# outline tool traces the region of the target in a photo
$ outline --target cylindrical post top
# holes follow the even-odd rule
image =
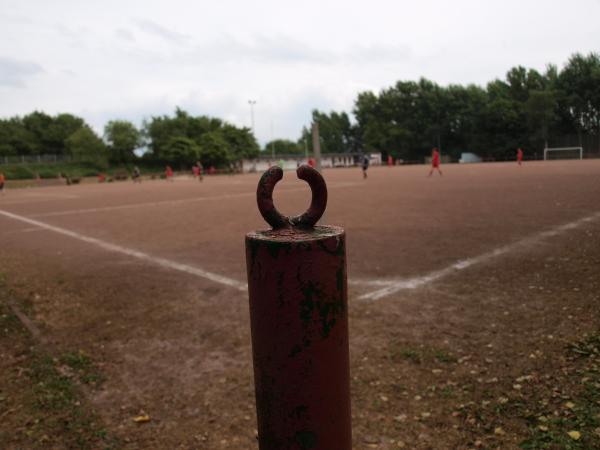
[[[340,227],[315,225],[326,208],[327,192],[325,182],[319,172],[305,165],[297,169],[297,177],[308,182],[312,191],[311,205],[304,214],[292,217],[283,216],[274,206],[272,195],[275,184],[284,176],[280,167],[271,167],[261,177],[257,191],[257,201],[260,212],[273,229],[251,232],[246,235],[246,254],[259,446],[260,450],[351,450],[351,423],[345,231]]]

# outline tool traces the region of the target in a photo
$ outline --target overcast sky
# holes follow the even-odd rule
[[[153,115],[171,114],[177,105],[193,113],[220,117],[240,126],[251,126],[249,99],[255,100],[255,131],[261,144],[273,137],[298,139],[302,126],[309,124],[311,109],[351,111],[357,92],[386,88],[398,80],[428,78],[440,83],[483,83],[502,76],[516,64],[543,70],[548,62],[561,66],[573,52],[600,51],[600,0],[471,0],[439,1],[269,0],[160,1],[111,0],[0,0],[0,117],[25,114],[37,109],[50,113],[69,112],[83,116],[99,133],[109,119],[129,119],[137,125]]]

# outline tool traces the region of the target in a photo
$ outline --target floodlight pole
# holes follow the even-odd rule
[[[307,139],[305,136],[304,141],[305,158],[307,161],[308,159],[308,148]]]
[[[254,135],[255,131],[254,110],[254,105],[257,103],[256,100],[248,100],[248,104],[250,105],[251,119],[251,126],[252,132]]]
[[[273,128],[273,123],[272,119],[270,124],[271,138],[271,147],[272,157],[274,160],[275,156],[274,137]]]
[[[320,144],[319,127],[318,122],[314,121],[312,125],[312,132],[313,152],[316,162],[316,167],[317,171],[322,172],[321,159],[321,151]]]

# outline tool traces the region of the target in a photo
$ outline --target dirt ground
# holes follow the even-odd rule
[[[325,170],[330,197],[324,222],[343,226],[347,233],[353,432],[354,449],[600,448],[600,410],[594,410],[586,389],[600,387],[595,349],[584,360],[570,350],[589,347],[599,328],[598,304],[600,297],[600,161],[534,162],[521,167],[505,163],[444,166],[444,176],[428,178],[426,166],[371,168],[365,181],[358,169]],[[244,233],[265,228],[254,199],[259,174],[207,177],[203,183],[185,179],[8,190],[0,199],[0,268],[3,294],[27,314],[41,333],[37,340],[8,324],[0,342],[0,448],[249,449],[257,447],[244,254]],[[36,430],[19,411],[26,398],[28,363],[37,347],[53,356],[60,374],[73,369],[77,401],[101,431],[68,441],[69,429],[53,435]],[[302,213],[311,199],[307,185],[288,171],[275,190],[275,204],[285,215]],[[102,383],[85,383],[92,365]],[[8,302],[2,317],[13,320]]]

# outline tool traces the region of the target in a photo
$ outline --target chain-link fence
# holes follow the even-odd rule
[[[551,136],[548,141],[548,146],[552,148],[557,147],[557,148],[568,147],[583,147],[583,158],[589,158],[600,157],[600,133],[596,134],[582,134],[576,135]]]
[[[44,154],[39,155],[20,155],[0,156],[0,164],[8,165],[11,164],[44,164],[78,162],[80,160],[70,155]]]

